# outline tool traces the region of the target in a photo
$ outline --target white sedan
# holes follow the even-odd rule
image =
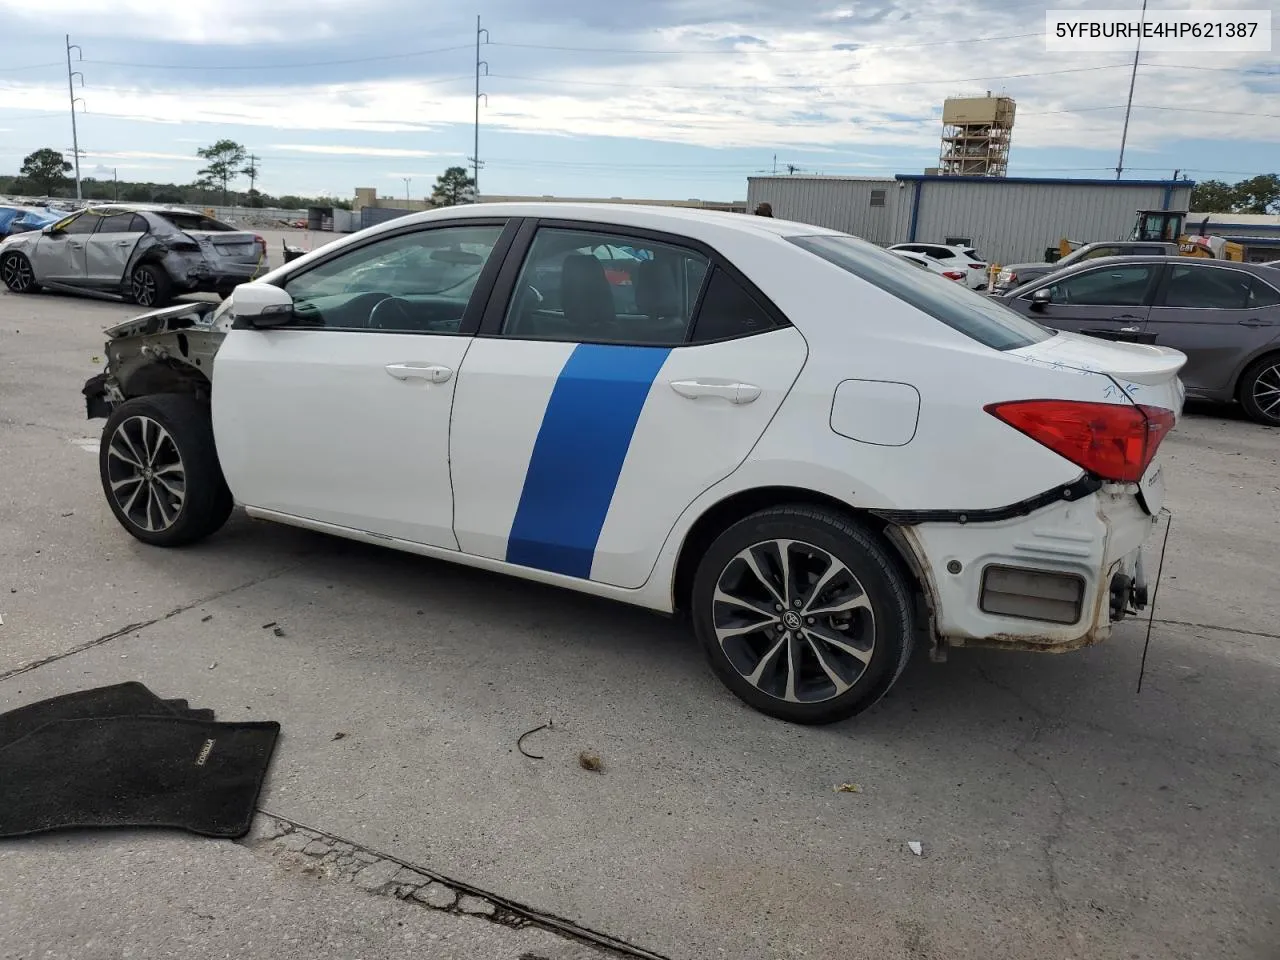
[[[108,330],[107,369],[84,386],[89,417],[106,417],[99,466],[107,503],[129,534],[159,547],[186,544],[216,532],[238,501],[250,515],[497,571],[670,613],[686,612],[716,674],[746,703],[785,720],[815,724],[851,716],[883,697],[906,665],[919,627],[935,647],[976,644],[1052,652],[1092,644],[1147,600],[1140,556],[1162,501],[1159,445],[1181,411],[1180,352],[1054,332],[852,236],[782,220],[668,208],[534,203],[463,206],[403,217],[324,246],[237,290],[225,303],[173,306]]]
[[[894,249],[893,253],[905,260],[914,264],[919,267],[942,276],[949,280],[967,284],[968,276],[967,270],[960,270],[948,267],[942,262],[921,254],[908,251]]]
[[[932,243],[907,242],[893,245],[887,248],[895,252],[912,253],[927,257],[943,265],[947,270],[962,271],[966,274],[966,283],[972,289],[985,289],[989,283],[988,271],[990,266],[975,248],[966,246]]]

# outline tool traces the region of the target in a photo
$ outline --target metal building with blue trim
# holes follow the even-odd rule
[[[843,177],[799,175],[749,177],[748,182],[748,210],[763,201],[771,204],[776,217],[842,230],[882,245],[906,242],[967,242],[991,261],[1004,263],[1040,260],[1048,247],[1055,247],[1062,238],[1083,242],[1129,238],[1138,209],[1188,211],[1193,180],[1121,180],[1021,177],[979,177],[901,174],[891,178]]]

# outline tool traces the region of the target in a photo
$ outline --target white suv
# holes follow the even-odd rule
[[[948,269],[967,272],[967,287],[977,290],[985,289],[989,282],[987,261],[972,247],[927,243],[912,243],[894,244],[887,249],[897,251],[903,251],[921,254],[941,263]]]

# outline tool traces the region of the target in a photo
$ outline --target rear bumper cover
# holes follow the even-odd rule
[[[1157,519],[1144,511],[1133,485],[1106,484],[1078,499],[1056,501],[1027,514],[987,523],[925,522],[897,527],[898,538],[911,550],[925,582],[937,637],[949,646],[991,646],[1058,653],[1087,646],[1107,639],[1114,621],[1124,614],[1129,604],[1144,599],[1147,585],[1141,549],[1154,532]],[[990,567],[1061,576],[1081,584],[1079,619],[1073,623],[1059,623],[989,612],[982,608],[983,578]],[[1121,610],[1113,609],[1114,584],[1126,584]]]

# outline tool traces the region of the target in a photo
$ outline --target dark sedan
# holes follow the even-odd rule
[[[1089,260],[1021,286],[995,299],[1047,326],[1105,338],[1172,347],[1186,354],[1189,360],[1180,374],[1189,395],[1217,401],[1239,401],[1248,415],[1259,423],[1280,427],[1280,268],[1264,264],[1249,264],[1194,257],[1120,256]]]

